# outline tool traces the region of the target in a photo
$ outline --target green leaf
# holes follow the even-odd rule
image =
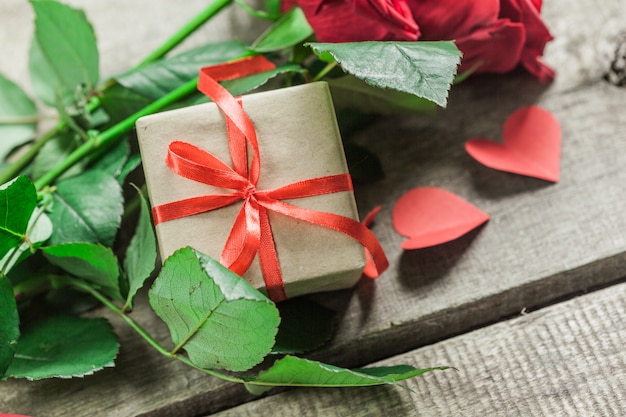
[[[252,45],[250,49],[258,53],[265,53],[274,51],[278,51],[289,48],[303,41],[313,34],[313,30],[309,24],[302,10],[298,7],[294,7],[286,13],[273,25],[264,32]]]
[[[393,115],[402,112],[418,112],[426,114],[430,116],[434,116],[437,108],[435,103],[426,99],[407,93],[395,90],[376,88],[353,76],[344,76],[344,77],[327,80],[332,92],[333,101],[337,109],[341,109],[348,108],[366,113],[389,114]]]
[[[140,165],[142,161],[140,154],[135,154],[130,156],[125,164],[122,168],[117,176],[116,176],[119,183],[123,185],[128,175]]]
[[[445,108],[449,88],[454,80],[458,64],[460,63],[461,54],[452,41],[443,41],[439,42],[366,42],[344,43],[313,43],[309,44],[317,55],[322,57],[329,52],[345,71],[378,88],[386,88],[401,91],[427,99]]]
[[[168,326],[175,347],[173,352],[184,349],[193,363],[201,368],[223,369],[234,371],[246,370],[259,363],[271,350],[279,321],[278,311],[273,303],[244,280],[214,260],[189,248],[183,248],[168,258],[149,292],[149,300],[153,310]]]
[[[306,298],[301,298],[290,299],[282,302],[277,305],[281,318],[281,322],[276,339],[276,343],[271,352],[280,354],[303,352],[318,347],[331,338],[333,327],[334,312]]]
[[[32,214],[27,227],[26,237],[18,248],[6,254],[0,261],[0,268],[7,274],[17,264],[29,256],[51,236],[53,228],[52,224],[48,217],[44,212],[44,208],[36,208]]]
[[[111,249],[98,244],[84,243],[70,243],[44,247],[41,249],[48,261],[75,276],[94,284],[106,294],[121,301],[118,278],[119,276],[119,269],[117,259]]]
[[[19,326],[19,319],[17,307],[12,286],[8,279],[4,276],[0,275],[0,359],[0,380],[4,376],[14,356],[17,349],[18,340],[20,335]]]
[[[38,179],[57,165],[63,160],[67,158],[80,144],[78,136],[73,131],[66,131],[46,142],[38,153],[33,163],[32,176],[34,179]],[[79,163],[74,166],[64,173],[61,178],[67,178],[79,174],[84,169],[84,163]]]
[[[221,84],[233,95],[236,96],[246,93],[262,86],[268,82],[271,79],[281,74],[288,73],[301,73],[304,71],[302,67],[292,64],[287,64],[268,71],[237,79],[225,81]]]
[[[129,307],[132,308],[134,298],[137,292],[143,285],[145,281],[151,274],[155,267],[157,256],[157,251],[155,235],[151,220],[150,211],[147,202],[139,190],[137,190],[141,202],[139,217],[135,233],[129,244],[124,261],[124,270],[128,277],[129,283],[129,290],[125,308]]]
[[[265,7],[266,11],[269,16],[279,16],[281,12],[281,4],[282,4],[281,0],[266,0],[265,3]]]
[[[23,378],[34,380],[56,377],[68,378],[89,375],[106,367],[112,367],[118,352],[119,344],[110,324],[104,318],[89,319],[67,316],[52,316],[25,327],[19,341],[16,354],[7,372],[7,376],[13,378]]]
[[[224,41],[199,47],[167,59],[160,60],[116,77],[117,82],[123,86],[143,96],[154,99],[158,99],[169,92],[198,76],[198,72],[201,67],[225,62],[243,55],[246,51],[245,45],[235,41]]]
[[[97,170],[104,172],[113,177],[117,177],[121,172],[128,159],[128,156],[130,152],[130,146],[128,141],[121,141],[112,148],[108,149],[100,156],[89,165],[89,169]]]
[[[345,387],[368,386],[391,384],[423,374],[430,371],[447,369],[446,367],[419,369],[404,365],[390,367],[368,368],[351,370],[310,360],[289,356],[287,356],[275,362],[271,368],[260,373],[255,377],[245,377],[247,385],[274,386],[302,386],[325,387]],[[259,392],[258,387],[251,387],[252,392]]]
[[[98,170],[106,173],[116,178],[119,184],[123,185],[127,176],[136,168],[141,164],[141,158],[139,154],[130,155],[131,151],[129,141],[121,141],[112,148],[108,149],[103,149],[101,155],[94,157],[94,161],[87,168],[91,170]]]
[[[44,55],[36,38],[32,38],[30,46],[28,63],[31,82],[35,95],[44,103],[55,108],[58,102],[69,104],[73,101],[73,91],[64,88],[56,76],[53,68]]]
[[[54,228],[50,241],[51,245],[66,243],[80,242],[101,243],[107,246],[111,246],[120,225],[123,208],[123,199],[121,187],[114,177],[104,172],[97,170],[90,170],[80,175],[57,182],[57,191],[53,195],[53,204],[50,215]]]
[[[37,110],[35,105],[31,99],[15,84],[0,74],[0,160],[4,160],[14,148],[27,142],[34,137],[36,126],[36,122],[27,119],[37,116]]]
[[[70,105],[78,88],[83,88],[88,91],[92,90],[99,77],[99,59],[96,41],[93,29],[83,12],[52,0],[31,0],[35,15],[35,36],[31,50],[31,57],[35,56],[35,63],[30,65],[31,70],[37,67],[42,60],[48,63],[47,67],[50,71],[30,71],[34,86],[48,86],[48,91],[59,92],[64,105]],[[48,104],[54,105],[54,102],[50,103],[50,92],[39,96]]]
[[[73,315],[78,315],[94,309],[96,307],[100,305],[100,302],[90,294],[83,291],[76,290],[67,286],[66,286],[48,291],[45,295],[45,303],[46,311],[49,311],[54,314]]]
[[[29,220],[36,206],[37,200],[37,195],[34,185],[24,176],[20,176],[10,182],[0,186],[0,258],[4,258],[8,252],[20,246],[26,236]],[[4,272],[4,265],[0,265],[0,272]]]
[[[150,104],[153,100],[137,93],[119,84],[116,84],[111,87],[107,88],[100,99],[100,103],[102,107],[113,121],[119,121],[137,112]],[[103,131],[106,126],[103,126],[102,129]]]

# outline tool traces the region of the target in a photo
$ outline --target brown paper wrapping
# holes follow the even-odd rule
[[[261,167],[258,189],[265,190],[316,177],[347,173],[347,167],[329,90],[325,82],[310,84],[243,96],[243,107],[255,125],[259,142]],[[188,142],[210,152],[231,166],[224,118],[214,102],[143,117],[138,120],[136,126],[150,201],[153,206],[196,196],[224,193],[231,191],[189,180],[174,173],[166,166],[165,159],[169,143],[175,140]],[[342,233],[287,217],[270,211],[269,216],[287,295],[291,297],[313,292],[334,290],[351,287],[360,277],[365,264],[364,248],[356,241]],[[220,209],[158,224],[156,230],[161,256],[164,260],[179,248],[189,246],[218,260],[242,202]],[[352,192],[340,192],[331,194],[290,200],[285,202],[310,209],[337,214],[359,220]],[[255,288],[264,289],[258,256],[244,276]]]

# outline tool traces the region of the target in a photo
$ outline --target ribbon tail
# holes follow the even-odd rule
[[[269,298],[275,302],[279,302],[287,299],[284,283],[280,266],[267,211],[263,206],[259,208],[261,232],[261,245],[259,249],[260,260],[266,288]]]
[[[258,204],[249,199],[240,210],[232,228],[221,256],[220,262],[238,275],[243,275],[248,269],[252,263],[258,251],[261,237],[261,233]]]
[[[389,265],[388,260],[376,237],[369,229],[359,222],[349,218],[331,213],[315,211],[296,206],[276,200],[267,199],[259,203],[263,206],[268,209],[287,216],[341,232],[351,237],[361,243],[372,256],[376,269],[378,276],[387,269]]]

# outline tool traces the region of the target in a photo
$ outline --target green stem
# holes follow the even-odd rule
[[[333,60],[333,62],[327,64],[311,81],[313,82],[318,81],[321,79],[337,66],[337,62]]]
[[[62,174],[77,163],[94,152],[98,147],[111,145],[125,133],[132,129],[139,118],[157,112],[181,99],[196,90],[197,77],[169,93],[113,126],[87,141],[71,153],[66,159],[46,173],[34,183],[37,189],[40,190],[51,183]]]
[[[228,382],[237,383],[246,383],[243,379],[224,374],[210,369],[205,369],[200,367],[196,365],[187,358],[181,355],[176,354],[174,358],[187,365],[206,374],[219,378]]]
[[[85,282],[75,279],[67,278],[68,283],[75,288],[81,291],[86,292],[94,297],[110,310],[124,320],[128,324],[143,338],[154,348],[160,353],[168,357],[171,357],[167,349],[162,346],[145,330],[136,322],[106,297]]]
[[[101,302],[106,307],[122,319],[138,334],[157,351],[164,356],[170,359],[175,359],[202,372],[216,377],[229,382],[240,383],[245,383],[242,379],[223,374],[213,370],[200,368],[187,358],[177,354],[172,354],[165,348],[134,320],[107,298],[88,284],[82,281],[69,278],[68,282],[77,289],[88,293]]]
[[[139,63],[137,67],[140,67],[146,64],[161,58],[185,39],[199,27],[214,16],[225,7],[230,4],[233,0],[216,0],[192,19],[173,35],[164,43]]]

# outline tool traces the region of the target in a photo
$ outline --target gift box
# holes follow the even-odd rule
[[[256,189],[267,190],[314,178],[347,173],[347,167],[330,93],[326,82],[309,84],[247,95],[241,98],[241,105],[253,123],[258,141],[260,161],[260,172]],[[139,119],[136,124],[143,164],[150,200],[153,207],[198,196],[223,194],[232,191],[191,180],[175,173],[165,163],[168,148],[173,141],[185,142],[209,152],[228,165],[232,165],[228,142],[227,124],[224,115],[213,102],[147,116]],[[286,295],[292,297],[308,293],[341,289],[353,286],[360,277],[366,262],[364,247],[357,241],[340,232],[268,210],[268,214]],[[225,207],[156,224],[156,232],[162,260],[180,248],[188,246],[219,260],[243,201],[239,201]],[[330,213],[358,220],[356,205],[351,190],[293,199],[284,202],[319,212]],[[257,253],[255,260],[243,275],[254,287],[263,290],[265,285]],[[248,159],[251,152],[248,144]]]

